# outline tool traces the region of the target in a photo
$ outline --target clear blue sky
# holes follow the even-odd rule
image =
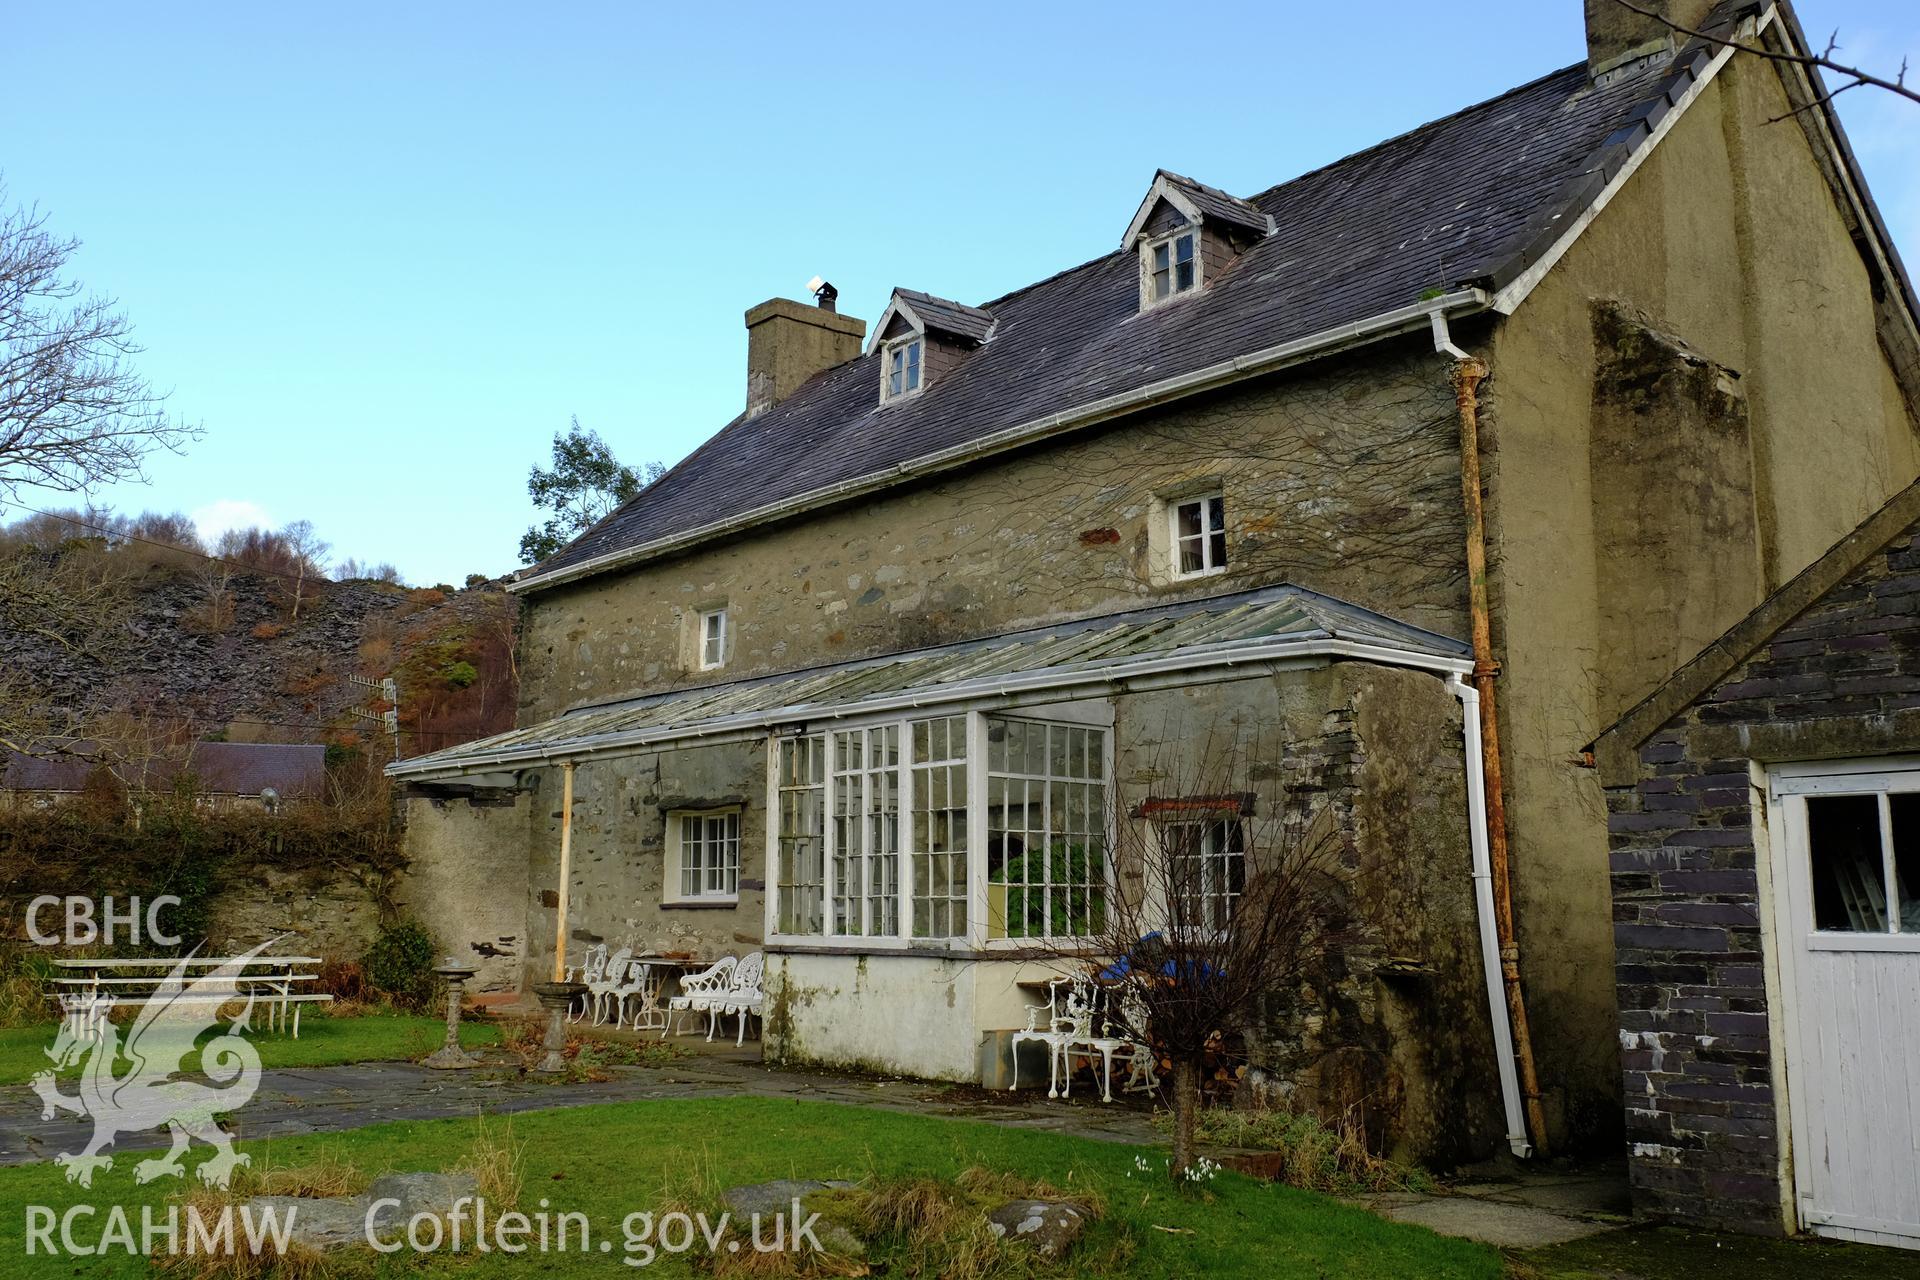
[[[524,474],[574,413],[631,461],[675,461],[738,411],[744,397],[744,309],[823,274],[842,288],[842,310],[873,319],[894,283],[981,301],[1111,249],[1157,165],[1249,193],[1583,57],[1580,0],[1342,4],[1019,4],[901,5],[828,12],[823,4],[31,5],[9,12],[0,114],[0,166],[14,201],[37,202],[85,245],[74,267],[87,285],[120,298],[147,349],[140,365],[207,434],[185,457],[155,460],[151,484],[95,494],[114,506],[311,519],[341,556],[393,561],[415,583],[508,569],[529,517]],[[1840,100],[1871,182],[1910,264],[1920,258],[1920,107],[1863,89]],[[1890,70],[1906,51],[1920,67],[1920,7],[1907,0],[1806,0],[1798,8],[1810,33],[1839,28],[1847,57]]]

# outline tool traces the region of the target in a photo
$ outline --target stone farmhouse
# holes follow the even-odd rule
[[[1914,296],[1839,127],[1799,69],[1587,0],[1588,56],[1494,98],[1264,191],[1235,194],[1162,170],[1114,217],[1116,248],[1007,296],[968,305],[900,287],[870,329],[822,285],[812,306],[777,298],[749,310],[745,411],[661,479],[512,586],[524,602],[518,728],[392,767],[405,788],[413,906],[505,992],[550,976],[559,942],[767,956],[766,1053],[947,1079],[1003,1083],[1036,936],[1074,936],[1130,869],[1058,851],[1102,847],[1116,823],[1196,822],[1221,906],[1230,907],[1241,834],[1232,806],[1162,805],[1168,760],[1241,759],[1306,814],[1332,806],[1353,843],[1366,932],[1290,1035],[1254,1036],[1256,1056],[1318,1106],[1366,1108],[1373,1135],[1398,1154],[1443,1162],[1543,1147],[1617,1149],[1623,1132],[1606,790],[1586,745],[1920,473],[1920,345]],[[1788,4],[1667,0],[1680,25],[1782,52],[1807,47]]]

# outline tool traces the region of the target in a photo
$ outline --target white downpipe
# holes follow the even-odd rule
[[[874,472],[748,510],[739,515],[596,556],[570,566],[510,581],[505,589],[512,594],[542,589],[620,566],[688,549],[696,544],[890,487],[906,478],[936,474],[1119,415],[1209,391],[1250,376],[1272,372],[1355,345],[1411,331],[1445,312],[1476,312],[1486,309],[1491,297],[1483,290],[1473,286],[1418,302],[1097,400]]]
[[[1533,1151],[1527,1135],[1503,979],[1496,925],[1487,829],[1485,777],[1483,772],[1482,737],[1478,692],[1463,676],[1455,674],[1447,685],[1462,704],[1470,831],[1471,862],[1480,941],[1509,1145],[1515,1157],[1526,1158]]]
[[[1453,343],[1450,336],[1450,327],[1446,313],[1436,309],[1431,315],[1431,328],[1436,352],[1448,355],[1457,360],[1464,361],[1474,359],[1471,355]]]

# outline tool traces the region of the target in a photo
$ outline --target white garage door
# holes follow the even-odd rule
[[[1920,761],[1905,759],[1778,767],[1770,777],[1775,831],[1776,936],[1780,941],[1795,1193],[1802,1227],[1823,1235],[1920,1250]]]

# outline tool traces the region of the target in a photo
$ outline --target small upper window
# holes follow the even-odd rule
[[[1173,824],[1164,829],[1162,839],[1168,843],[1166,873],[1168,877],[1174,928],[1223,933],[1230,927],[1237,902],[1245,891],[1246,867],[1245,833],[1242,822],[1237,818],[1204,822]]]
[[[728,617],[725,608],[702,613],[699,619],[699,665],[702,670],[720,668],[725,663],[728,625]]]
[[[1197,230],[1187,229],[1151,243],[1147,246],[1148,302],[1158,302],[1193,289],[1199,281],[1199,264],[1197,254]]]
[[[923,339],[917,336],[908,340],[891,345],[886,350],[884,398],[889,400],[914,394],[922,387],[924,344]]]
[[[1174,576],[1187,577],[1219,572],[1227,566],[1227,554],[1223,495],[1217,493],[1169,503]]]

